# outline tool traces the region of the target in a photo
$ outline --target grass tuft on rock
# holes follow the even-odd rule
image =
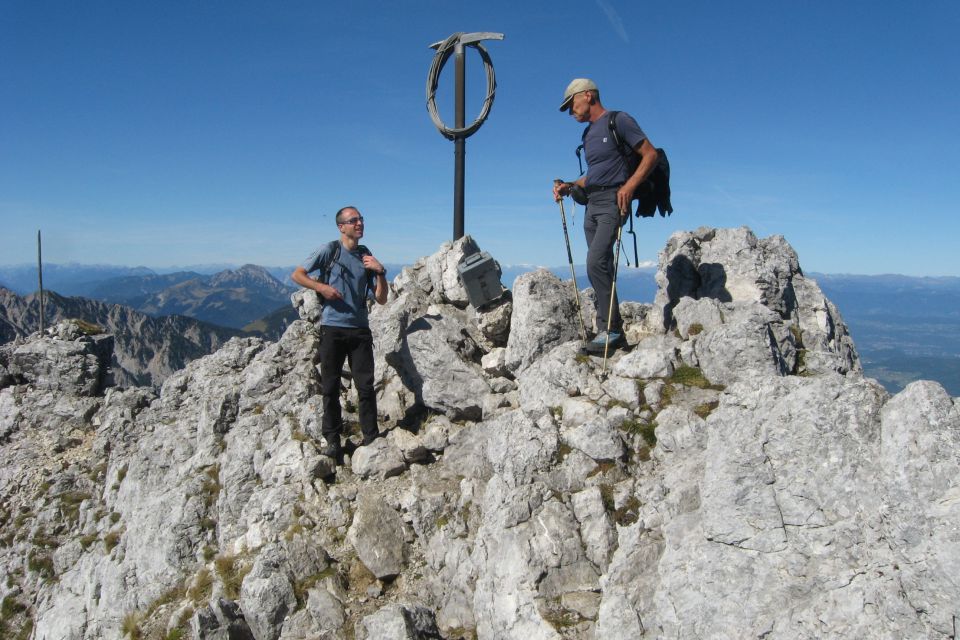
[[[252,569],[252,565],[248,565],[243,562],[241,558],[233,555],[220,555],[214,561],[214,566],[224,588],[224,593],[229,599],[234,600],[239,599],[240,590],[243,580],[247,574]]]
[[[725,387],[718,385],[713,385],[704,375],[700,368],[687,365],[682,365],[676,369],[672,375],[664,380],[669,384],[676,384],[706,389],[721,390]]]

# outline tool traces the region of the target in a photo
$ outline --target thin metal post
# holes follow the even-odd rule
[[[465,146],[466,138],[459,134],[455,140],[454,215],[453,241],[463,238],[464,232],[464,192],[465,170]],[[465,58],[464,45],[458,41],[455,47],[455,128],[462,129],[465,125]]]
[[[454,220],[453,239],[458,240],[464,236],[464,205],[465,139],[477,131],[486,119],[494,99],[496,84],[492,63],[481,41],[491,39],[503,40],[503,34],[487,32],[463,33],[458,31],[443,41],[435,43],[429,46],[437,50],[427,79],[426,92],[428,113],[442,135],[455,143],[454,202]],[[483,61],[487,77],[487,94],[478,118],[469,126],[465,126],[465,46],[476,48]],[[452,54],[455,59],[455,126],[451,129],[444,124],[437,113],[435,95],[440,72]]]
[[[606,367],[609,349],[610,331],[612,324],[612,312],[617,294],[616,286],[617,280],[619,261],[619,257],[621,246],[623,220],[618,220],[619,225],[617,232],[615,256],[615,264],[609,304],[606,331],[606,340],[604,346],[603,368],[601,374],[601,379],[606,379]]]
[[[560,209],[563,232],[565,241],[575,298],[580,326],[582,342],[587,343],[587,337],[578,288],[567,226],[564,206],[562,196],[558,201]],[[562,183],[562,180],[558,178],[553,181],[557,184]]]
[[[38,228],[37,237],[38,273],[39,291],[39,330],[41,337],[44,332],[44,298],[42,272],[42,257],[41,232]]]

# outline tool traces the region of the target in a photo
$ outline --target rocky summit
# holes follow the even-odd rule
[[[343,467],[322,455],[315,297],[306,291],[292,296],[301,317],[275,342],[239,337],[167,378],[161,389],[105,387],[111,339],[68,324],[0,349],[0,595],[3,601],[0,637],[45,640],[112,638],[283,639],[392,639],[879,638],[953,638],[960,609],[960,417],[957,403],[937,383],[917,381],[893,397],[862,372],[853,342],[837,309],[801,271],[796,254],[781,236],[758,239],[749,229],[702,229],[672,235],[660,255],[655,302],[621,304],[629,347],[607,358],[581,355],[573,286],[542,269],[520,276],[502,298],[482,310],[470,307],[455,265],[479,249],[469,236],[444,246],[394,278],[389,303],[371,311],[382,438],[362,447],[355,425],[355,395],[345,372],[343,397],[355,441]],[[588,324],[594,316],[591,291],[581,295]]]

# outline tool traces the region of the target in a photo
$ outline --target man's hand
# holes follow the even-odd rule
[[[328,301],[339,300],[343,300],[343,296],[340,291],[330,285],[317,282],[315,288],[318,294]]]
[[[634,189],[630,186],[632,182],[628,181],[618,189],[617,196],[617,204],[622,217],[627,216],[630,214],[632,207],[632,197]]]
[[[378,260],[371,255],[368,254],[363,256],[362,260],[365,268],[370,271],[374,272],[377,276],[375,280],[374,298],[378,304],[385,304],[388,298],[389,288],[386,278],[386,269]]]
[[[553,195],[556,202],[559,202],[562,198],[570,193],[571,183],[566,183],[559,179],[554,179]]]
[[[373,272],[378,275],[385,275],[385,269],[379,261],[371,255],[368,254],[363,256],[362,260],[365,268],[368,270]]]
[[[559,202],[563,196],[571,195],[571,192],[574,186],[578,186],[582,189],[586,189],[586,184],[587,176],[585,175],[572,182],[565,182],[559,179],[555,179],[553,190],[555,201]]]
[[[341,292],[329,285],[318,281],[310,277],[306,270],[301,266],[297,266],[291,275],[291,279],[299,285],[305,288],[311,289],[327,300],[343,300]]]

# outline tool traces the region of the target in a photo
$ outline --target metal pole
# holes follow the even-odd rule
[[[454,242],[464,236],[464,185],[465,163],[465,137],[458,135],[455,140],[454,213],[454,223],[453,236]],[[459,129],[465,127],[465,58],[464,45],[458,41],[455,47],[455,127]]]
[[[623,220],[618,220],[619,225],[617,233],[615,257],[615,265],[611,290],[606,330],[606,339],[604,347],[603,367],[601,374],[601,379],[605,379],[606,375],[606,367],[609,349],[610,332],[612,320],[612,312],[616,296],[616,289],[622,233]]]
[[[486,119],[493,102],[496,84],[492,63],[484,47],[479,43],[483,40],[492,39],[503,40],[503,34],[486,32],[455,33],[445,40],[429,46],[437,51],[427,79],[426,91],[427,108],[432,120],[443,136],[455,142],[454,209],[454,222],[453,239],[458,240],[464,236],[464,204],[465,140],[477,130]],[[487,75],[487,95],[478,118],[469,127],[465,125],[465,46],[474,47],[480,53]],[[444,125],[437,112],[435,101],[435,94],[440,72],[452,54],[455,59],[455,127],[451,129]]]
[[[43,291],[42,268],[42,257],[41,236],[41,232],[38,228],[37,237],[38,265],[39,297],[39,330],[41,337],[44,332],[44,298]]]
[[[576,278],[568,232],[564,207],[562,197],[558,201],[560,209],[563,233],[565,240],[575,297],[581,333],[582,342],[587,343],[587,336],[582,312],[582,308],[579,296],[579,291]],[[562,180],[558,178],[553,181],[557,184],[562,183]]]

